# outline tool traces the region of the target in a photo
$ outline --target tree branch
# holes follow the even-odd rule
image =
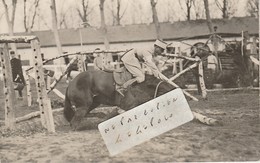
[[[51,28],[46,21],[43,16],[38,13],[36,13],[38,17],[42,20],[45,26],[49,29],[51,29]]]
[[[121,14],[120,19],[122,19],[123,16],[124,16],[124,14],[125,14],[126,10],[127,10],[128,6],[129,3],[128,2],[126,7],[122,14]],[[128,1],[129,2],[129,1]]]
[[[221,5],[218,0],[215,0],[215,2],[218,8],[222,11],[223,11],[223,7]]]
[[[30,28],[31,30],[33,28],[34,24],[37,11],[37,10],[39,3],[40,0],[35,0],[35,8],[32,20]]]
[[[89,9],[88,13],[87,11],[87,17],[95,8],[96,7],[92,7],[93,8]]]
[[[80,10],[81,9],[76,8],[76,10],[78,13],[81,19],[83,19],[83,16]]]
[[[182,10],[185,12],[184,8],[182,7],[181,0],[179,0],[179,4]],[[187,13],[185,13],[186,18],[187,17]]]
[[[26,9],[26,0],[24,0],[24,19],[23,23],[24,23],[25,32],[29,31],[28,30],[27,26],[27,22]]]
[[[14,22],[16,9],[17,0],[12,0],[12,6],[13,4],[12,12],[12,16],[11,21],[13,24],[14,26]]]
[[[10,15],[9,17],[8,7],[5,1],[6,0],[2,0],[2,1],[5,11],[6,18],[7,22],[11,23],[10,22],[10,17],[9,19]]]

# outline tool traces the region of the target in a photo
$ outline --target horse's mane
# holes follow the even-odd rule
[[[145,75],[145,81],[141,83],[136,84],[138,83],[136,83],[132,86],[137,87],[143,87],[141,88],[146,87],[150,87],[148,88],[156,87],[156,85],[161,81],[152,75],[146,74]]]
[[[160,95],[169,91],[173,89],[173,86],[165,82],[163,82],[152,75],[145,74],[145,81],[141,83],[136,83],[134,84],[129,88],[131,92],[137,96],[140,96],[140,98],[143,98],[142,95],[145,96],[149,96],[149,98],[153,98],[158,84],[160,83],[160,85],[157,91],[158,91],[158,95]]]

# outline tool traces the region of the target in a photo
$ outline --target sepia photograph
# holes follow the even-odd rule
[[[86,162],[118,162],[122,163],[135,162],[260,162],[260,94],[259,67],[260,63],[259,44],[259,0],[0,0],[0,163],[19,162],[69,163]]]

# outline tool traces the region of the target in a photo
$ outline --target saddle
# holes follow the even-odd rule
[[[133,78],[132,74],[124,67],[122,67],[113,71],[113,77],[115,82],[117,86],[122,86],[124,83]]]

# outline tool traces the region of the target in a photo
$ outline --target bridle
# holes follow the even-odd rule
[[[165,81],[160,81],[157,85],[155,90],[154,97],[155,98],[156,98],[158,93],[158,89],[160,85],[161,84]]]

